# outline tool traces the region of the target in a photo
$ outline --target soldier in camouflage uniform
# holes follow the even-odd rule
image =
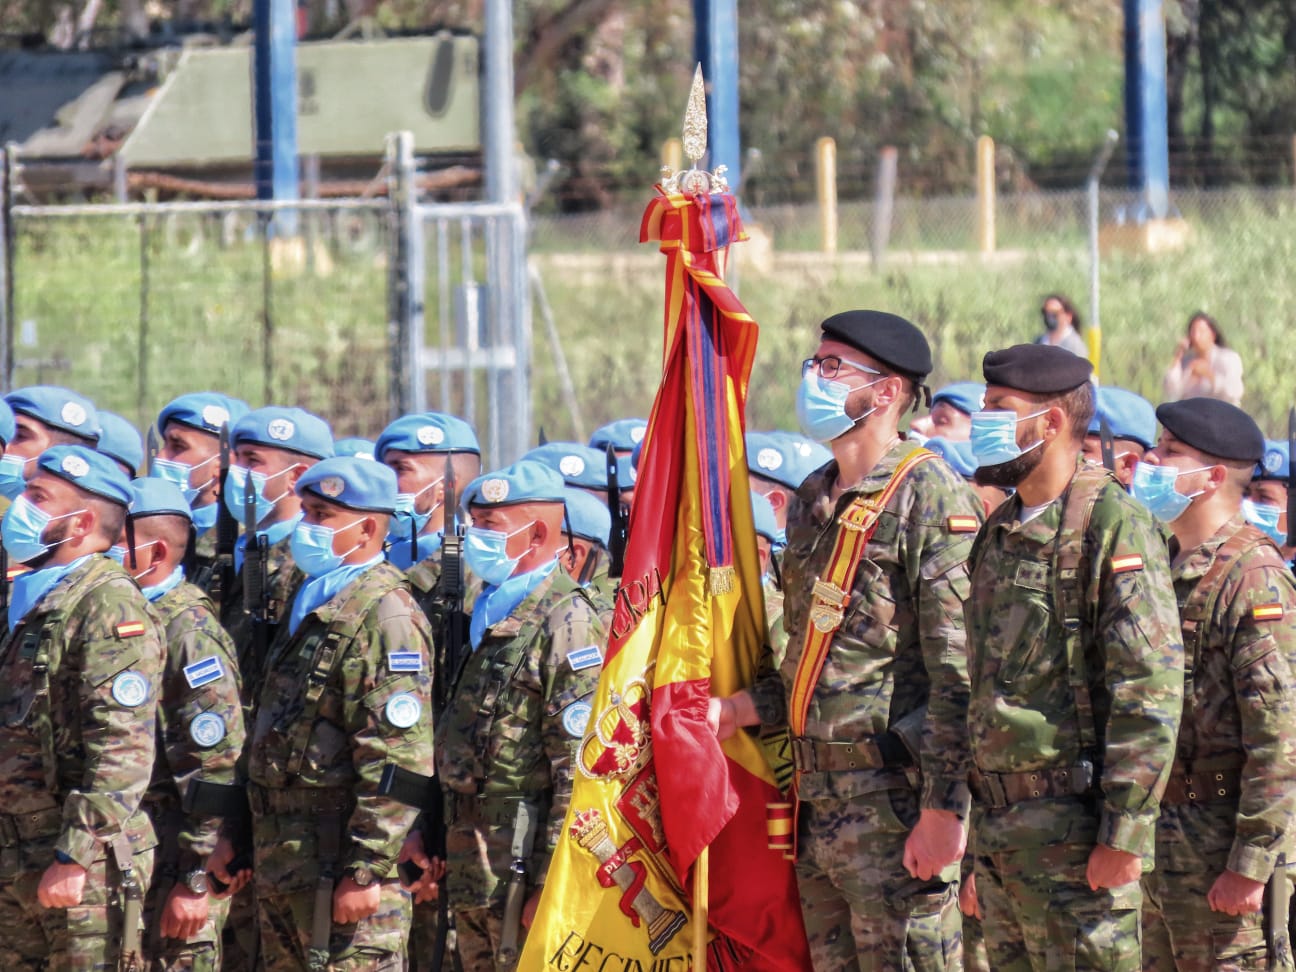
[[[982,907],[991,968],[1010,970],[1073,969],[1134,970],[1140,967],[1139,875],[1152,861],[1154,828],[1173,753],[1182,704],[1182,651],[1164,540],[1153,519],[1105,470],[1080,460],[1081,443],[1094,408],[1089,363],[1059,347],[1022,345],[985,355],[986,411],[974,414],[971,440],[981,481],[1017,492],[990,515],[973,548],[967,618],[975,871],[968,908]]]
[[[15,417],[15,432],[6,442],[4,457],[0,461],[0,495],[12,500],[23,491],[26,477],[36,459],[47,449],[55,445],[81,445],[93,448],[99,436],[99,422],[96,409],[89,399],[69,390],[56,386],[30,386],[9,393],[3,398]]]
[[[560,563],[573,579],[600,599],[600,611],[611,610],[616,583],[609,576],[608,544],[610,539],[611,519],[607,505],[588,492],[568,486],[564,491],[569,531],[569,547],[560,554]]]
[[[193,522],[197,538],[192,582],[210,592],[211,572],[216,554],[216,526],[220,496],[220,430],[225,424],[232,426],[248,412],[248,406],[241,400],[215,392],[196,392],[180,396],[164,407],[157,416],[156,425],[160,438],[157,454],[148,473],[171,482],[180,489],[191,506]]]
[[[788,646],[779,681],[766,675],[750,693],[712,702],[713,719],[723,737],[734,725],[790,723],[799,813],[797,874],[814,969],[961,969],[958,863],[963,855],[968,810],[966,717],[967,689],[961,607],[967,592],[966,556],[981,519],[981,505],[966,484],[941,460],[898,435],[899,422],[915,403],[931,366],[930,347],[915,326],[893,314],[855,310],[826,319],[816,356],[805,363],[797,407],[805,433],[829,443],[835,459],[804,481],[789,511],[783,573]],[[843,558],[833,552],[856,535],[866,538],[854,573],[830,581]],[[856,522],[854,511],[877,510],[881,513]]]
[[[396,477],[388,467],[370,460],[342,457],[316,463],[296,484],[305,512],[291,539],[296,562],[309,578],[297,591],[272,647],[267,679],[261,689],[247,746],[255,857],[254,883],[260,918],[262,956],[267,972],[304,969],[316,959],[332,970],[403,970],[411,904],[395,872],[396,859],[417,812],[377,791],[385,763],[424,775],[433,760],[430,691],[431,634],[402,574],[383,560],[383,545],[396,503]],[[233,851],[223,839],[211,861],[212,873],[225,882]]]
[[[601,619],[589,595],[557,565],[567,543],[563,531],[563,481],[541,463],[525,460],[472,482],[464,495],[474,521],[465,538],[465,563],[485,584],[472,607],[471,640],[473,648],[449,706],[437,726],[437,770],[447,794],[447,881],[463,967],[474,971],[494,969],[506,944],[521,948],[524,933],[510,923],[512,918],[529,927],[570,800],[575,749],[583,735],[601,666],[606,617]],[[521,915],[506,915],[504,905],[514,857],[524,858],[525,886],[514,889],[527,897]]]
[[[1176,755],[1156,830],[1156,870],[1143,876],[1144,969],[1207,972],[1214,969],[1273,970],[1293,968],[1284,905],[1288,894],[1283,852],[1291,847],[1296,820],[1296,679],[1296,586],[1272,540],[1243,520],[1241,498],[1265,449],[1264,437],[1252,419],[1235,406],[1214,399],[1194,398],[1160,406],[1155,412],[1165,431],[1133,475],[1133,491],[1172,531],[1173,578],[1181,616],[1188,676]],[[1271,924],[1265,911],[1267,883],[1284,920]]]
[[[447,460],[460,492],[480,473],[480,446],[472,427],[457,417],[434,411],[403,416],[390,424],[375,443],[375,458],[394,469],[398,486],[398,515],[392,518],[387,555],[389,562],[406,572],[413,595],[433,626],[437,654],[432,670],[441,674],[433,696],[433,725],[439,717],[452,680],[445,654],[451,640],[443,635],[449,608],[439,595],[442,544],[447,518]],[[422,824],[412,829],[403,856],[418,861],[425,871],[416,892],[409,951],[412,968],[419,972],[431,968],[436,948],[440,910],[438,882],[444,874],[444,862],[425,856]]]
[[[10,558],[31,568],[15,581],[8,607],[8,631],[0,649],[0,969],[116,970],[119,966],[140,969],[140,909],[156,838],[140,807],[153,761],[156,711],[163,647],[156,615],[124,571],[105,554],[121,531],[131,496],[128,482],[112,460],[83,446],[55,446],[40,456],[25,490],[6,514],[0,534]]]
[[[1154,407],[1147,400],[1132,392],[1112,386],[1104,386],[1095,391],[1095,414],[1089,424],[1082,451],[1085,459],[1097,464],[1103,465],[1102,422],[1105,421],[1111,438],[1113,473],[1124,488],[1129,489],[1134,469],[1145,453],[1156,441],[1156,419]]]
[[[256,489],[256,533],[268,541],[266,616],[272,629],[279,624],[289,599],[304,576],[294,562],[290,541],[295,527],[301,518],[301,503],[294,486],[316,462],[332,456],[333,440],[327,422],[300,409],[271,406],[247,412],[231,429],[232,464],[221,498],[240,524],[245,523],[244,501],[246,489]],[[254,641],[251,616],[244,611],[242,569],[248,538],[246,531],[239,538],[235,551],[236,578],[229,595],[222,607],[222,621],[236,646],[246,705],[258,695],[266,659],[253,657]]]
[[[181,800],[195,779],[226,786],[235,784],[235,766],[245,738],[237,668],[232,643],[215,616],[211,602],[202,591],[185,580],[183,561],[190,538],[190,510],[180,488],[159,478],[133,481],[130,520],[133,531],[122,538],[125,545],[134,534],[134,565],[125,546],[116,550],[160,617],[165,635],[165,663],[158,709],[157,756],[149,789],[143,803],[158,837],[153,881],[145,902],[146,954],[156,972],[215,972],[220,966],[220,940],[229,902],[209,895],[205,864],[217,841],[220,819],[184,813]]]

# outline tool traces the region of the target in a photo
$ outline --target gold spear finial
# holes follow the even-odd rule
[[[669,194],[681,193],[694,194],[710,193],[715,194],[729,192],[729,187],[725,176],[727,166],[719,166],[713,173],[698,168],[698,164],[707,152],[708,129],[705,94],[705,83],[701,65],[697,64],[684,117],[682,139],[684,154],[692,164],[686,171],[676,173],[668,166],[662,166],[662,189]]]

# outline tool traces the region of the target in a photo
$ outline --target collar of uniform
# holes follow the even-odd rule
[[[257,535],[266,537],[271,548],[282,544],[285,548],[290,544],[292,535],[296,526],[303,518],[303,514],[299,512],[294,517],[274,523],[262,530],[257,531]],[[241,571],[247,542],[247,532],[242,532],[235,542],[235,567],[237,571]]]
[[[345,564],[326,574],[313,578],[309,578],[301,584],[294,598],[289,613],[290,634],[294,634],[306,617],[312,614],[324,625],[330,625],[347,600],[343,595],[356,583],[369,574],[371,570],[384,564],[384,558],[380,554],[360,564]]]
[[[42,602],[58,584],[87,562],[92,555],[86,555],[66,565],[57,565],[25,572],[19,575],[12,581],[8,607],[8,624],[11,631],[17,628],[18,624]],[[54,607],[56,603],[51,603],[49,607]]]
[[[1193,581],[1202,578],[1210,567],[1223,543],[1244,524],[1244,519],[1240,510],[1232,516],[1208,539],[1189,551],[1179,560],[1180,548],[1177,538],[1171,538],[1169,551],[1172,568],[1172,581]]]
[[[920,446],[912,440],[898,439],[889,446],[872,469],[858,482],[847,487],[835,503],[830,499],[831,491],[838,478],[839,468],[835,458],[808,478],[798,491],[798,496],[809,505],[816,522],[822,524],[841,511],[857,496],[875,494],[882,491],[891,479],[901,461]]]
[[[529,613],[548,590],[551,579],[557,572],[558,562],[557,558],[520,576],[511,577],[497,587],[485,586],[478,595],[473,606],[473,633],[481,632],[474,649],[488,633],[494,636],[511,638],[521,630],[522,618]],[[491,613],[493,607],[492,600],[499,596],[507,602],[511,593],[515,596],[518,588],[526,591],[505,616],[496,622],[483,624],[478,621],[478,612]]]

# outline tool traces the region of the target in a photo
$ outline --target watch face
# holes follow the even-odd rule
[[[196,870],[186,875],[185,880],[186,887],[194,894],[206,894],[208,890],[207,873],[202,870]]]
[[[373,882],[374,876],[372,872],[368,867],[358,866],[352,870],[352,878],[356,885],[360,887],[367,887]]]

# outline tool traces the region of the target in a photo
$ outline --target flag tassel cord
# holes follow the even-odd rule
[[[707,965],[707,955],[709,908],[708,897],[709,873],[709,847],[703,847],[694,864],[693,871],[693,890],[692,919],[693,941],[693,969],[697,972],[705,972]]]

